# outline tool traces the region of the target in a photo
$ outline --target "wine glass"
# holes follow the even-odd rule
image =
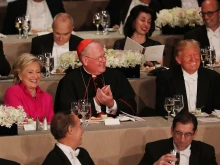
[[[23,17],[16,17],[15,23],[15,27],[18,29],[19,33],[19,37],[17,38],[21,39],[22,37],[21,31],[23,27]]]
[[[201,60],[203,64],[203,67],[205,67],[205,64],[204,64],[208,57],[208,54],[207,49],[203,48],[201,48],[201,54],[200,52],[201,56]]]
[[[103,35],[104,35],[108,34],[106,25],[109,24],[110,24],[110,16],[106,10],[102,10],[104,11],[101,11],[101,24],[103,28]]]
[[[170,119],[170,115],[173,111],[174,107],[174,99],[170,97],[167,97],[166,99],[165,97],[164,108],[167,112],[168,114],[168,121],[170,121],[169,117]]]
[[[206,47],[208,54],[209,64],[210,62],[210,67],[213,71],[213,64],[215,64],[216,60],[216,55],[214,47],[210,46],[209,46],[207,47]]]
[[[184,107],[183,95],[174,95],[173,99],[174,97],[174,109],[175,115],[181,111]]]
[[[177,151],[173,149],[174,150],[170,150],[170,154],[172,154],[176,159],[177,157],[177,161],[175,162],[170,162],[172,161],[168,162],[173,165],[179,165],[180,161],[180,155],[179,151]]]
[[[80,113],[80,109],[78,101],[77,102],[75,101],[76,102],[71,102],[71,112],[78,116]]]
[[[97,30],[96,34],[99,35],[99,27],[101,22],[101,18],[100,13],[94,13],[93,16],[93,24],[95,24],[97,28]]]
[[[82,121],[82,126],[86,127],[88,126],[88,122],[86,120],[87,116],[89,116],[91,109],[91,104],[88,99],[82,99],[78,101],[80,114],[82,115],[82,119],[83,123]]]

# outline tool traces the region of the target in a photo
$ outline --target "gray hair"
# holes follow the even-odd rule
[[[72,16],[67,13],[59,13],[54,17],[52,25],[53,28],[55,23],[58,19],[61,19],[62,22],[64,22],[68,20],[70,20],[72,27],[74,24],[74,22],[72,17],[70,17]]]

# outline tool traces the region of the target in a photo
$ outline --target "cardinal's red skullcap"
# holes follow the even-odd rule
[[[91,43],[95,41],[90,39],[85,39],[83,40],[79,43],[79,44],[77,48],[77,52],[78,56],[80,55],[84,48],[90,44]]]

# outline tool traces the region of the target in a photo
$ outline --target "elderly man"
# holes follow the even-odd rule
[[[62,3],[62,0],[16,0],[16,1],[8,3],[7,12],[4,20],[3,29],[3,34],[14,34],[18,33],[18,31],[15,26],[15,23],[16,17],[21,17],[25,15],[29,15],[31,18],[31,30],[36,32],[37,31],[47,31],[48,27],[51,27],[53,19],[57,14],[61,12],[65,12],[65,10]]]
[[[57,113],[54,116],[51,123],[51,132],[54,137],[57,141],[54,148],[47,156],[42,165],[94,165],[94,163],[89,154],[84,148],[78,147],[81,145],[82,141],[82,137],[83,131],[80,126],[80,121],[79,119],[76,115],[72,114]]]
[[[9,64],[6,58],[5,57],[3,50],[3,44],[1,40],[0,41],[0,75],[3,76],[7,76],[10,72],[11,69]]]
[[[59,13],[59,14],[55,16],[52,26],[54,32],[46,35],[36,37],[32,39],[31,54],[37,55],[45,53],[51,53],[54,58],[54,67],[56,70],[58,63],[58,59],[60,55],[66,52],[72,51],[76,50],[78,45],[82,39],[78,36],[72,35],[72,30],[74,29],[73,20],[71,16],[69,14],[65,13]]]
[[[135,94],[129,82],[122,73],[114,69],[110,68],[106,68],[106,59],[104,51],[100,44],[91,40],[86,39],[86,40],[81,41],[77,49],[78,54],[83,66],[79,68],[73,70],[62,78],[59,83],[57,89],[55,101],[55,112],[62,111],[66,111],[70,110],[70,106],[71,102],[76,101],[82,99],[89,99],[92,105],[92,116],[98,116],[98,114],[105,113],[113,115],[117,115],[122,111],[134,115],[136,114],[136,103],[134,98]]]
[[[210,145],[202,142],[193,140],[196,136],[198,131],[197,128],[198,123],[196,117],[192,114],[188,112],[179,112],[175,117],[172,124],[171,131],[172,138],[168,139],[164,139],[146,144],[145,153],[139,165],[169,165],[173,162],[177,162],[179,160],[173,155],[169,153],[173,150],[179,151],[180,155],[180,161],[177,165],[217,165],[214,148]]]
[[[202,4],[201,9],[202,11],[200,12],[204,23],[204,25],[193,30],[185,34],[184,37],[186,39],[193,39],[197,40],[200,44],[201,48],[206,48],[204,47],[209,46],[214,47],[214,48],[216,52],[216,61],[220,62],[220,5],[218,1],[216,0],[205,0]]]
[[[166,97],[172,97],[177,94],[183,95],[184,102],[184,106],[183,111],[195,111],[196,108],[202,108],[202,112],[211,113],[215,108],[220,109],[218,98],[219,98],[218,93],[220,93],[219,74],[212,70],[206,68],[200,67],[200,52],[199,43],[194,40],[182,40],[177,43],[174,54],[176,60],[179,65],[177,68],[162,72],[157,76],[156,81],[156,109],[160,115],[164,115],[168,113],[164,109],[164,101]]]

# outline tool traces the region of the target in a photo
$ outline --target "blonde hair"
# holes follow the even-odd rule
[[[21,80],[20,79],[18,75],[21,72],[26,68],[26,66],[30,64],[30,63],[37,62],[39,65],[41,69],[42,67],[42,66],[38,58],[29,53],[25,53],[23,54],[17,58],[17,59],[14,63],[12,69],[13,67],[14,80],[14,84],[19,84]]]
[[[199,50],[200,50],[200,45],[198,41],[191,39],[185,39],[187,40],[182,40],[177,43],[174,50],[174,55],[175,57],[179,55],[178,54],[179,52],[185,50],[183,49],[191,48],[195,48]]]

